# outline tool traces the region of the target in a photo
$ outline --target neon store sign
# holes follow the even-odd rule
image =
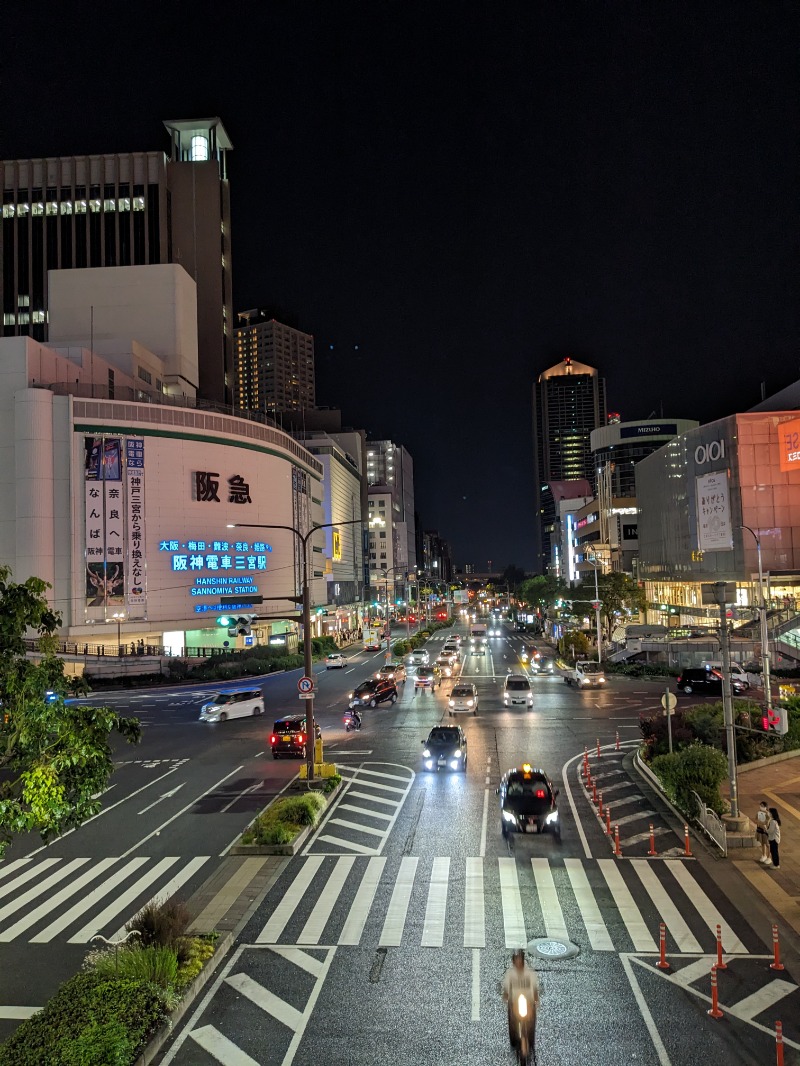
[[[245,541],[161,540],[159,544],[159,551],[168,557],[171,572],[193,574],[193,582],[189,590],[191,598],[202,598],[241,595],[258,595],[257,575],[267,572],[269,554],[273,551],[270,544],[259,541],[251,542]],[[219,610],[222,603],[194,604],[194,613],[200,613]]]

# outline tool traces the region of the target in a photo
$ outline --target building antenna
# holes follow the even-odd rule
[[[760,384],[761,400],[763,403],[766,399],[766,381],[762,381]]]

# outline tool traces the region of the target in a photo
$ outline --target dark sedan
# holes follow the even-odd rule
[[[544,771],[524,763],[521,767],[510,770],[503,776],[497,793],[500,798],[501,828],[503,838],[512,833],[551,833],[561,840],[561,830],[556,800],[559,794]]]
[[[465,772],[467,767],[467,739],[462,729],[458,726],[437,726],[431,730],[427,739],[422,741],[423,747],[423,765],[426,770],[448,769]]]

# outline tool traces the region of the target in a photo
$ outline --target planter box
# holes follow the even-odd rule
[[[306,841],[308,837],[317,826],[316,825],[303,828],[292,841],[284,844],[266,845],[236,843],[229,849],[229,854],[251,856],[270,855],[291,856],[297,854]],[[341,781],[332,791],[325,796],[326,802],[322,815],[343,786]],[[273,798],[272,804],[281,796]],[[270,803],[264,810],[269,809]]]

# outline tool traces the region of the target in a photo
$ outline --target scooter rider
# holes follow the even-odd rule
[[[535,971],[526,964],[525,950],[521,948],[515,951],[512,957],[512,966],[507,970],[502,982],[502,997],[508,1006],[508,1017],[509,1037],[512,1048],[517,1045],[517,1020],[514,1013],[515,1005],[520,994],[524,994],[529,1002],[528,1041],[532,1046],[534,1037],[536,1018],[540,998],[538,977]]]
[[[356,708],[350,708],[344,713],[345,721],[351,720],[353,728],[356,730],[360,730],[362,724],[362,720],[360,715]]]

